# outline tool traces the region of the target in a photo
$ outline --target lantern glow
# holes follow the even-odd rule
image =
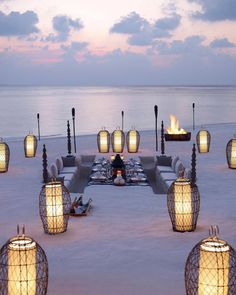
[[[219,230],[217,226],[213,227],[211,225],[210,236],[206,239],[201,240],[192,250],[188,256],[185,267],[185,286],[187,295],[232,295],[236,294],[236,251],[225,241],[218,238]]]
[[[59,181],[50,181],[49,183],[45,184],[41,191],[40,196],[40,214],[43,224],[45,233],[52,234],[56,234],[61,233],[66,231],[68,222],[71,205],[71,201],[69,192],[65,186]]]
[[[22,235],[19,235],[19,225],[17,231],[17,236],[11,238],[4,244],[0,250],[0,293],[5,295],[46,295],[48,283],[48,264],[46,255],[44,251],[37,242],[30,237],[25,236],[25,228],[23,227]]]
[[[0,143],[0,173],[3,173],[8,171],[9,160],[10,156],[10,152],[9,148],[7,144],[1,140]]]
[[[139,148],[140,139],[140,135],[139,132],[134,129],[130,130],[127,134],[126,138],[127,144],[127,149],[129,153],[137,153]]]
[[[228,167],[232,169],[236,169],[236,138],[234,138],[230,140],[227,145],[226,150],[226,154],[228,165]]]
[[[107,153],[109,152],[110,142],[110,135],[108,131],[104,129],[100,131],[97,136],[97,141],[98,149],[100,153]]]
[[[113,152],[118,153],[122,153],[124,148],[125,136],[123,131],[119,129],[118,129],[114,131],[113,130],[112,137],[112,144]]]
[[[167,196],[167,200],[168,210],[171,220],[174,231],[184,232],[185,231],[191,231],[195,230],[200,207],[200,196],[196,185],[192,185],[189,179],[179,178],[173,182],[168,191]]]
[[[22,238],[13,238],[9,244],[8,249],[8,295],[23,294],[32,295],[36,294],[36,243],[32,239],[28,238],[20,239]]]
[[[36,152],[37,148],[37,139],[33,134],[29,134],[25,137],[24,141],[24,145],[25,157],[29,158],[34,157],[35,157]]]
[[[206,130],[203,129],[199,131],[196,136],[196,140],[199,154],[200,153],[205,153],[209,152],[211,138],[210,133]]]
[[[48,231],[50,233],[60,233],[60,232],[64,231],[63,220],[63,212],[62,191],[62,187],[60,183],[52,183],[54,184],[49,184],[45,186],[46,198],[47,217]]]
[[[199,289],[199,295],[210,295],[214,294],[227,295],[228,293],[228,283],[229,261],[229,246],[224,243],[226,242],[216,239],[203,241],[200,247],[200,266],[198,287]]]

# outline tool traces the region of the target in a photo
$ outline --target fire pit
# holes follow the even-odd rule
[[[191,138],[191,132],[188,132],[183,129],[179,127],[179,122],[175,116],[174,115],[170,115],[170,118],[171,126],[166,129],[167,133],[165,133],[165,140],[168,141],[189,141]]]

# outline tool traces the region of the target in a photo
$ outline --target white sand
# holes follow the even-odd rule
[[[0,174],[0,245],[4,244],[8,238],[16,234],[16,224],[26,224],[27,234],[31,235],[45,250],[49,264],[49,283],[48,294],[119,295],[143,294],[154,295],[185,295],[184,280],[184,266],[188,253],[198,241],[207,236],[209,225],[217,223],[220,227],[220,236],[236,248],[236,195],[235,191],[236,183],[236,171],[228,169],[225,154],[225,148],[228,141],[236,131],[236,124],[206,126],[212,136],[211,152],[207,154],[197,154],[197,170],[198,184],[201,196],[201,209],[196,231],[192,233],[177,233],[172,230],[166,204],[166,195],[154,195],[150,187],[134,187],[92,186],[88,187],[85,192],[85,199],[91,197],[94,202],[94,208],[91,215],[83,218],[70,218],[67,232],[54,236],[45,235],[39,215],[38,198],[41,187],[42,161],[42,144],[46,143],[49,164],[59,155],[66,155],[66,138],[42,139],[38,148],[37,158],[32,159],[24,158],[22,141],[9,142],[11,153],[9,172],[5,174]],[[193,140],[192,142],[167,142],[166,147],[167,154],[172,155],[176,154],[180,156],[186,166],[190,166],[190,159]],[[84,136],[77,139],[79,154],[92,154],[97,153],[95,136]],[[141,136],[142,141],[140,155],[154,155],[154,132],[144,132]]]

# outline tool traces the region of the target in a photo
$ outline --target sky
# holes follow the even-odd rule
[[[121,0],[117,1],[109,0],[0,0],[0,84],[15,85],[149,85],[236,85],[236,0]]]

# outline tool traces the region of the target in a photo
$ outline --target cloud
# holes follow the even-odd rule
[[[110,30],[111,33],[131,34],[135,34],[141,32],[143,29],[144,28],[149,25],[148,21],[143,18],[138,14],[135,12],[131,12],[130,14],[122,18],[119,22],[114,24]]]
[[[231,42],[226,38],[221,38],[223,39],[216,39],[211,42],[210,45],[211,48],[232,48],[236,46],[235,44]]]
[[[174,16],[162,18],[156,21],[154,27],[156,28],[164,31],[169,30],[173,30],[177,28],[179,26],[181,18],[180,15],[176,14],[172,15]]]
[[[159,53],[165,55],[197,55],[204,55],[208,53],[209,53],[209,48],[206,47],[201,44],[205,39],[205,37],[196,35],[195,36],[191,36],[182,41],[183,40],[174,40],[173,42],[169,43],[160,41],[156,42],[155,46],[153,48]]]
[[[48,42],[62,42],[68,40],[71,30],[79,31],[84,27],[82,21],[79,19],[74,19],[74,20],[69,17],[65,15],[57,15],[59,16],[55,16],[52,21],[53,25],[53,29],[58,33],[56,34],[50,33],[49,35],[41,39],[41,41]]]
[[[156,38],[166,38],[171,36],[170,32],[178,27],[180,23],[181,18],[178,14],[174,13],[167,17],[162,18],[152,23],[145,19],[135,12],[133,12],[122,18],[120,22],[114,24],[110,30],[110,33],[115,33],[126,34],[130,35],[127,40],[128,40],[128,44],[138,46],[147,46],[152,45]]]
[[[199,4],[202,6],[202,10],[203,11],[194,13],[193,16],[195,18],[200,19],[204,21],[210,21],[214,22],[215,21],[232,20],[236,20],[236,1],[234,0],[187,0],[190,2],[194,2]]]
[[[7,15],[0,11],[0,35],[3,36],[21,36],[39,32],[39,29],[35,26],[38,22],[38,17],[36,13],[32,11],[27,11],[23,13],[15,12],[14,11]]]

